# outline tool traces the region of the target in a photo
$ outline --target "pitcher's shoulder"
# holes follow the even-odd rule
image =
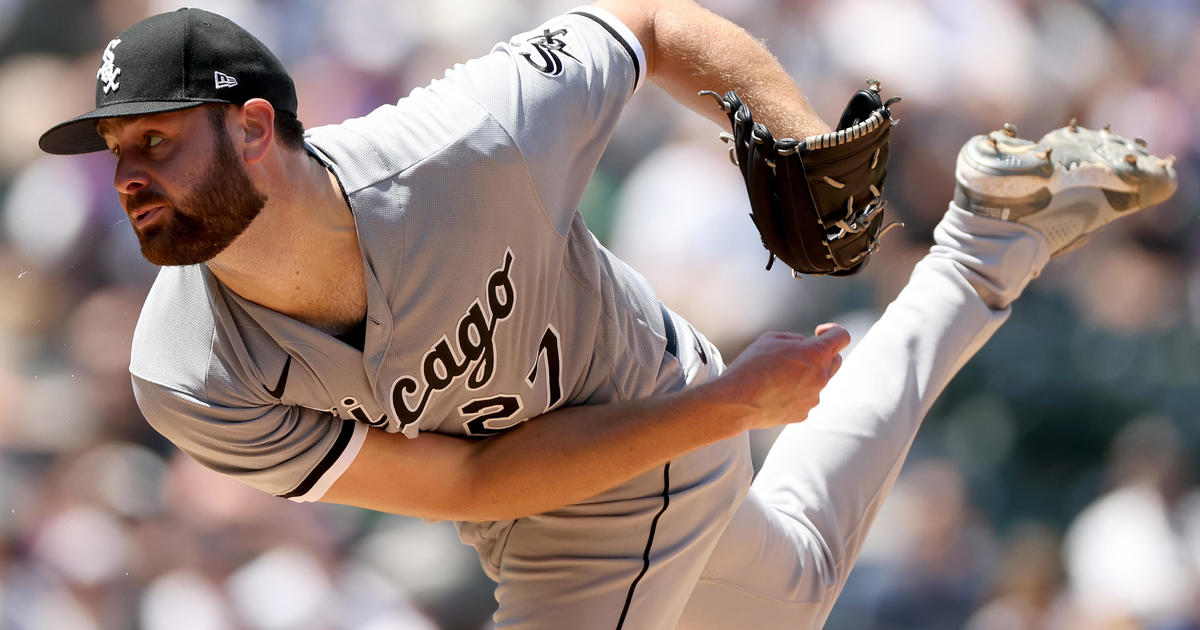
[[[155,382],[171,384],[192,391],[203,388],[203,381],[212,357],[213,342],[218,324],[218,316],[214,307],[212,293],[216,287],[210,286],[200,266],[163,267],[148,294],[139,317],[132,342],[130,370],[134,375]]]

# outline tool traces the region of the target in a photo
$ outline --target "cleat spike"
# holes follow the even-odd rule
[[[1124,158],[1126,162],[1132,165],[1137,165],[1137,157],[1134,153],[1129,153]]]
[[[1017,133],[1017,129],[1016,126],[1010,123],[1004,123],[1002,130],[1007,136],[1012,137],[1016,137]]]
[[[1111,123],[1109,123],[1104,126],[1103,131],[1110,133],[1112,132],[1111,129]]]
[[[1144,138],[1138,137],[1134,139],[1135,144],[1136,144],[1141,147],[1145,148],[1147,146],[1147,142]]]
[[[992,147],[995,152],[1000,153],[1000,148],[998,142],[996,138],[988,135],[988,140]]]
[[[1078,130],[1077,122],[1077,118],[1073,117],[1068,121],[1068,126],[1071,132],[1077,132]]]

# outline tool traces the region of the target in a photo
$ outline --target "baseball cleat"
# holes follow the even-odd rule
[[[955,203],[962,208],[983,216],[1026,224],[1042,233],[1048,240],[1052,256],[1060,255],[1083,243],[1089,235],[1107,223],[1168,199],[1178,187],[1173,157],[1160,158],[1147,153],[1145,141],[1139,138],[1131,141],[1114,133],[1108,128],[1092,130],[1079,126],[1073,118],[1068,125],[1047,133],[1037,143],[1017,137],[1015,126],[1006,124],[1002,129],[971,138],[961,149],[957,159]]]

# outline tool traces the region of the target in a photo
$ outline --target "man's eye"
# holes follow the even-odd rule
[[[146,135],[145,146],[148,148],[152,148],[156,146],[161,143],[164,139],[163,137],[155,135]]]

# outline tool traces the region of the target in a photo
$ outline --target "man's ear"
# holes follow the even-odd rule
[[[241,132],[241,141],[240,151],[244,160],[249,164],[257,163],[265,156],[272,145],[274,140],[274,120],[275,112],[273,106],[263,98],[254,98],[247,101],[240,108],[241,120],[235,133]]]

